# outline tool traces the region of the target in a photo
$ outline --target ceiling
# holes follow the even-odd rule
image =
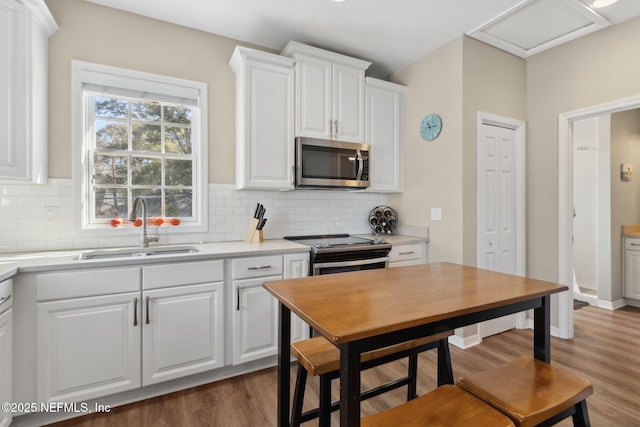
[[[351,0],[341,2],[325,0],[86,0],[94,3],[193,28],[280,51],[291,40],[342,53],[373,62],[367,74],[381,78],[415,61],[460,36],[466,34],[524,58],[577,37],[640,15],[640,0],[620,0],[613,5],[598,9],[587,7],[593,0]]]

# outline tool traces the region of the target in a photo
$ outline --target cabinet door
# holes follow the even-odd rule
[[[640,300],[640,251],[632,250],[625,250],[624,287],[624,297],[636,299]]]
[[[6,0],[0,2],[0,55],[3,59],[0,63],[0,179],[47,183],[47,60],[48,38],[57,28],[55,21],[43,2],[30,2],[28,7],[21,1]]]
[[[284,256],[284,279],[305,277],[309,275],[309,253],[304,253],[302,254],[289,254]],[[291,342],[309,338],[309,325],[296,315],[292,313],[291,322]]]
[[[12,385],[13,369],[12,360],[13,356],[12,331],[12,308],[0,314],[0,403],[8,403],[13,402],[12,391]],[[0,410],[0,427],[8,426],[11,422],[12,416],[12,412],[5,412]]]
[[[234,281],[235,305],[233,319],[233,364],[235,365],[277,354],[278,333],[277,329],[278,319],[277,300],[262,287],[262,282],[268,279],[279,280],[283,276],[273,276],[266,278],[260,278]]]
[[[189,375],[224,366],[224,347],[223,282],[184,286],[143,292],[143,311],[142,315],[143,327],[143,386]]]
[[[364,71],[354,68],[339,64],[333,64],[332,89],[332,106],[334,125],[334,132],[333,137],[338,140],[361,143],[365,142],[364,139],[365,96]]]
[[[327,139],[332,137],[332,86],[331,82],[332,76],[332,65],[330,61],[300,55],[296,63],[296,136],[301,136]]]
[[[366,97],[366,125],[365,140],[370,146],[370,172],[371,183],[369,191],[384,192],[393,192],[400,191],[400,159],[401,137],[401,92],[405,88],[402,86],[367,78]]]
[[[121,294],[37,303],[37,399],[42,402],[53,401],[66,402],[81,401],[140,387],[141,369],[141,325],[139,293]]]

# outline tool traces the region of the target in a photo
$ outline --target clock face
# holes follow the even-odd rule
[[[425,116],[421,123],[420,129],[420,133],[423,139],[428,141],[432,141],[437,138],[441,131],[442,127],[442,121],[439,115],[435,114],[430,114]]]

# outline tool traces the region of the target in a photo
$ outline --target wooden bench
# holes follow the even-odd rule
[[[554,364],[549,364],[528,356],[523,356],[499,367],[479,373],[466,376],[457,380],[457,385],[510,417],[516,425],[521,427],[544,425],[552,425],[571,415],[575,426],[590,426],[586,403],[586,399],[593,392],[591,383],[586,379]]]
[[[387,427],[391,426],[414,427],[458,427],[483,426],[500,427],[515,426],[510,418],[468,393],[453,385],[444,385],[424,395],[399,406],[365,417],[361,421],[361,427]]]
[[[319,417],[319,426],[329,426],[331,412],[338,409],[339,403],[331,403],[331,380],[339,377],[340,357],[339,349],[323,337],[315,337],[308,339],[291,343],[291,353],[295,356],[299,363],[292,407],[291,426],[297,427],[302,423]],[[402,378],[366,391],[361,394],[361,399],[364,400],[394,389],[407,385],[407,401],[417,397],[416,391],[417,385],[417,357],[419,353],[431,349],[438,348],[438,371],[447,373],[444,378],[438,377],[438,385],[453,384],[453,377],[448,342],[448,337],[454,334],[452,330],[434,335],[363,353],[361,357],[361,371],[408,356],[408,375]],[[320,377],[320,403],[318,408],[302,413],[307,374]]]

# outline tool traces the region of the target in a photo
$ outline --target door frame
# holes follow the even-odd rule
[[[572,144],[573,138],[572,127],[573,121],[633,109],[640,108],[640,96],[635,96],[558,114],[558,121],[558,261],[558,283],[568,286],[569,290],[559,294],[558,299],[559,313],[558,334],[559,338],[570,339],[574,336],[573,319],[573,252],[571,243],[573,231],[573,185],[572,181],[573,167],[573,159]]]
[[[515,156],[514,160],[515,170],[515,199],[516,211],[515,215],[516,222],[515,227],[516,243],[515,247],[516,257],[515,275],[526,276],[526,255],[525,198],[525,171],[525,143],[526,127],[524,121],[479,111],[477,115],[476,156],[476,164],[477,166],[476,175],[480,173],[479,166],[480,160],[478,154],[480,141],[481,127],[484,125],[491,125],[511,129],[515,131]],[[476,222],[476,265],[480,265],[480,247],[478,235],[480,228]],[[516,327],[520,329],[525,327],[525,313],[518,313],[516,317]],[[477,213],[481,209],[479,197],[477,197]],[[476,185],[479,186],[479,181],[478,176],[476,176]],[[477,195],[482,190],[477,187]]]

